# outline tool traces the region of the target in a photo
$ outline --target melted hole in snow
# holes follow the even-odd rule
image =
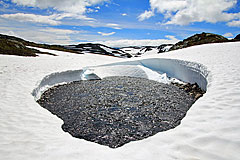
[[[108,77],[101,80],[82,80],[73,82],[66,84],[53,87],[44,92],[40,99],[37,101],[40,105],[48,110],[53,114],[56,115],[64,121],[62,128],[65,131],[69,133],[74,137],[83,139],[113,148],[119,147],[129,142],[143,139],[154,135],[159,132],[168,130],[178,126],[195,100],[193,96],[191,96],[184,91],[175,86],[161,83],[147,79],[130,77]]]
[[[37,88],[33,90],[33,95],[39,104],[64,121],[62,129],[70,134],[74,137],[83,139],[113,148],[116,148],[132,141],[140,140],[164,131],[174,128],[179,125],[181,121],[185,116],[187,112],[195,101],[205,93],[196,84],[192,85],[184,83],[176,79],[167,77],[166,74],[150,69],[144,65],[128,65],[120,65],[104,66],[92,68],[87,68],[77,71],[70,71],[55,73],[44,78]],[[189,73],[193,73],[198,74],[198,70],[194,71],[191,67]],[[196,76],[198,81],[202,76]],[[183,73],[188,73],[187,68]],[[206,84],[204,78],[203,84]]]

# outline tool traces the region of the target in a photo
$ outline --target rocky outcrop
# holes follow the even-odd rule
[[[174,45],[172,44],[163,44],[159,46],[158,49],[159,50],[158,53],[163,53],[169,51],[169,49]]]
[[[240,34],[238,34],[234,39],[234,40],[239,41],[240,41]]]
[[[197,45],[205,44],[210,43],[215,43],[228,42],[228,39],[220,35],[209,33],[204,33],[204,32],[200,34],[196,34],[186,39],[184,39],[184,40],[177,43],[170,48],[170,52],[171,50],[175,50],[189,47]]]
[[[36,53],[53,55],[56,56],[53,54],[45,52],[41,52],[35,49],[30,49],[25,46],[30,46],[35,47],[48,49],[62,51],[74,53],[79,53],[77,52],[69,49],[63,48],[65,47],[60,45],[56,45],[40,44],[28,41],[25,40],[17,37],[0,34],[0,54],[16,55],[23,56],[37,56]]]
[[[176,86],[180,89],[184,91],[194,98],[196,100],[197,100],[205,94],[206,92],[201,89],[198,85],[197,83],[192,84],[188,83],[181,84],[179,83],[171,83]]]
[[[0,36],[0,54],[8,55],[12,55],[27,56],[34,56],[34,57],[38,55],[34,54],[38,51],[31,49],[28,48],[20,42],[19,42],[15,40],[2,39]]]

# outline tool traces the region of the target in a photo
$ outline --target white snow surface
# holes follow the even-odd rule
[[[139,53],[142,48],[135,48],[129,47],[125,47],[121,49],[123,51],[132,55],[137,55],[135,54]]]
[[[57,56],[42,55],[37,58],[0,55],[0,138],[0,159],[15,160],[51,160],[55,159],[62,160],[74,160],[78,159],[85,160],[147,160],[145,159],[157,160],[161,159],[168,160],[216,160],[240,159],[240,62],[240,42],[233,43],[211,44],[197,46],[157,55],[147,56],[143,58],[123,59],[107,56],[91,54],[80,55],[54,51],[50,51],[62,56]],[[61,128],[63,121],[38,105],[35,100],[37,94],[42,92],[40,90],[56,84],[82,79],[80,70],[86,68],[101,77],[118,75],[122,76],[126,75],[156,79],[156,73],[166,73],[168,76],[192,83],[197,82],[202,88],[207,90],[206,94],[201,98],[192,106],[179,126],[174,129],[159,133],[144,140],[131,142],[117,149],[112,149],[106,146],[71,137],[68,133],[63,132]]]
[[[100,46],[101,48],[110,53],[112,53],[113,50],[114,52],[114,50],[104,46]]]
[[[121,57],[122,54],[127,54],[125,53],[121,50],[111,49],[111,48],[100,45],[101,48],[107,52],[111,53],[115,56],[117,57]],[[115,51],[119,52],[117,53],[112,53]]]
[[[120,51],[124,51],[123,52],[131,54],[133,56],[141,57],[143,56],[147,56],[159,54],[159,52],[158,54],[159,50],[157,46],[153,47],[151,47],[151,50],[147,50],[147,48],[145,47],[133,48],[135,47],[125,47],[120,49]],[[166,52],[172,47],[170,46],[166,46],[163,50]]]
[[[146,56],[158,54],[159,50],[156,48],[151,48],[153,49],[149,51],[145,51],[145,53],[143,53],[143,56]]]

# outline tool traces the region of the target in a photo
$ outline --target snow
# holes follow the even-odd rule
[[[143,54],[143,56],[147,56],[145,55],[149,56],[147,55],[153,55],[158,54],[159,50],[156,48],[151,48],[153,49],[149,51],[145,51]]]
[[[121,50],[112,49],[101,45],[99,46],[104,50],[109,53],[112,53],[114,56],[119,57],[121,57],[123,54],[127,54],[125,53]],[[118,52],[119,53],[114,53],[114,51]]]
[[[113,53],[111,52],[115,50],[108,48],[104,46],[100,46],[102,49],[110,53]]]
[[[52,53],[58,56],[68,57],[71,56],[75,56],[71,53],[60,51],[52,51],[48,49],[41,48],[29,46],[26,47],[36,49],[42,52],[45,52]],[[38,54],[36,55],[43,57],[41,56],[45,56],[49,57],[49,55],[42,54]]]
[[[132,55],[137,55],[138,52],[139,54],[142,48],[134,48],[130,47],[127,47],[119,49],[121,50]]]
[[[122,159],[127,160],[142,160],[149,159],[154,160],[163,159],[170,160],[180,159],[202,159],[209,160],[216,159],[220,160],[239,159],[240,155],[240,100],[240,54],[239,56],[240,45],[239,41],[233,43],[211,44],[191,47],[184,49],[156,55],[151,55],[140,58],[126,59],[121,59],[113,57],[91,54],[80,55],[54,51],[50,51],[61,56],[42,55],[36,58],[28,57],[8,56],[0,55],[0,127],[0,159],[16,160],[20,159],[31,160],[39,160],[43,159],[50,160],[54,159],[65,160],[65,159],[72,160],[78,159],[85,160],[91,159],[100,160],[118,160]],[[193,105],[180,125],[174,129],[165,132],[161,132],[156,135],[146,139],[129,143],[117,149],[113,149],[80,139],[73,138],[67,133],[63,132],[61,128],[62,120],[53,115],[49,112],[41,107],[35,102],[36,94],[45,87],[60,83],[64,83],[81,78],[81,74],[80,70],[86,68],[101,77],[115,75],[130,75],[155,79],[159,73],[166,73],[169,77],[174,77],[187,82],[197,82],[202,88],[207,90],[206,94]]]
[[[98,66],[92,67],[88,67],[93,70],[93,73],[97,74],[101,78],[112,76],[130,76],[137,77],[146,78],[164,83],[169,83],[175,78],[186,82],[193,83],[197,83],[203,90],[207,90],[207,85],[208,85],[207,81],[209,72],[205,66],[201,64],[197,63],[180,60],[173,59],[159,58],[150,58],[145,59],[144,58],[132,59],[131,61],[127,61]]]
[[[145,47],[136,48],[132,47],[124,47],[126,48],[121,48],[120,51],[123,51],[132,55],[133,56],[146,56],[158,54],[159,50],[157,47],[151,47],[151,50],[149,50]],[[166,50],[167,52],[167,49]]]

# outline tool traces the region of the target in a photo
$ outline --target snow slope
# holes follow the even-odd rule
[[[159,46],[150,46],[134,47],[124,47],[119,49],[119,51],[124,51],[122,52],[128,53],[133,56],[136,57],[147,56],[161,53],[169,51],[169,49],[174,45],[170,44],[162,44]]]
[[[143,55],[147,55],[158,54],[159,50],[157,46],[150,47],[150,46],[148,47],[126,47],[119,49],[122,50],[124,52],[131,54],[132,56],[136,56],[137,57]]]
[[[124,52],[124,51],[117,49],[106,46],[101,44],[87,43],[81,43],[83,44],[73,45],[65,46],[65,48],[74,50],[84,54],[84,53],[88,53],[104,55],[109,55],[117,57],[128,58],[133,57],[129,54]]]
[[[122,159],[127,160],[144,160],[149,159],[153,160],[166,159],[166,160],[177,159],[203,159],[208,160],[216,159],[220,160],[229,159],[240,159],[240,100],[240,54],[239,56],[240,45],[239,41],[234,43],[211,44],[192,47],[157,55],[147,56],[143,58],[136,58],[128,60],[105,56],[88,54],[82,55],[74,55],[60,56],[56,57],[45,55],[35,58],[11,56],[0,56],[0,112],[0,159],[12,159],[16,160],[24,159],[28,160],[37,159],[46,159],[73,160],[77,159],[86,160],[90,159],[99,160],[118,160]],[[101,77],[118,74],[123,75],[133,75],[143,77],[151,77],[146,69],[150,69],[155,73],[167,72],[172,77],[191,82],[198,82],[203,88],[207,89],[207,93],[194,104],[182,121],[181,125],[174,129],[164,132],[159,133],[152,137],[139,141],[132,142],[116,149],[111,149],[107,147],[83,140],[73,138],[68,134],[62,131],[61,126],[63,122],[58,118],[39,106],[32,95],[34,89],[38,88],[44,78],[48,75],[54,75],[59,77],[50,79],[45,85],[64,82],[64,74],[68,76],[72,74],[72,78],[66,78],[70,81],[77,77],[79,70],[87,67],[93,69],[95,73]],[[131,66],[126,69],[120,68],[127,65]],[[61,51],[57,54],[64,54]]]

